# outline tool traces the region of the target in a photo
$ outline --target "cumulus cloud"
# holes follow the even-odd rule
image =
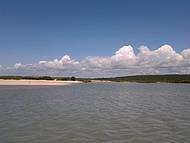
[[[20,63],[16,63],[14,66],[14,68],[18,69],[19,68],[23,67],[25,66]]]
[[[122,47],[117,51],[115,53],[111,58],[112,66],[116,68],[128,68],[126,67],[130,66],[136,65],[137,60],[137,56],[134,54],[134,50],[133,50],[132,46],[128,45],[130,46],[124,46]]]
[[[140,65],[144,66],[153,67],[162,67],[175,66],[179,65],[179,61],[180,63],[183,59],[182,55],[179,54],[175,52],[173,48],[169,45],[163,45],[163,46],[157,49],[158,50],[151,51],[146,47],[144,46],[139,48],[138,60]]]
[[[177,53],[170,45],[164,45],[159,48],[155,50],[151,50],[145,46],[140,46],[139,50],[137,54],[135,54],[133,47],[130,45],[124,46],[118,49],[112,56],[104,57],[95,57],[91,56],[87,57],[82,60],[78,61],[74,59],[67,55],[66,55],[61,58],[48,61],[43,60],[35,64],[24,65],[20,63],[16,63],[12,68],[2,68],[0,65],[1,74],[9,74],[32,75],[41,75],[62,76],[68,76],[91,77],[97,77],[120,76],[125,75],[148,74],[172,74],[176,73],[183,74],[190,74],[190,49],[184,49],[181,53]]]
[[[75,59],[71,59],[68,55],[63,56],[59,61],[59,59],[55,59],[52,61],[39,61],[38,65],[43,66],[48,68],[59,69],[64,69],[62,70],[67,69],[69,68],[70,69],[74,68],[72,67],[76,65],[80,62],[73,60]]]

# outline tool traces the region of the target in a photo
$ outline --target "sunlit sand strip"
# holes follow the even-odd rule
[[[70,85],[72,84],[83,83],[79,81],[64,81],[48,80],[4,80],[0,79],[0,85]]]

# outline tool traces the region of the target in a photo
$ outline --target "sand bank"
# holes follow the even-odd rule
[[[64,81],[48,80],[6,80],[0,79],[0,85],[70,85],[72,84],[83,83],[79,81]]]

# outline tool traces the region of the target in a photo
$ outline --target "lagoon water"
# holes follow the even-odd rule
[[[79,84],[68,86],[0,86],[0,143],[190,143],[190,84],[179,84],[157,83],[152,84],[132,83],[90,83],[88,84]]]

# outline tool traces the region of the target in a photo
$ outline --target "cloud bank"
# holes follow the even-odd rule
[[[140,46],[136,55],[133,48],[130,44],[129,46],[124,46],[118,49],[112,56],[104,57],[93,57],[89,56],[79,61],[74,59],[67,55],[66,55],[61,58],[48,61],[44,60],[34,64],[28,64],[24,65],[20,63],[16,63],[13,67],[4,67],[0,66],[0,75],[39,75],[62,76],[66,76],[89,77],[100,77],[121,76],[128,75],[151,74],[190,74],[190,49],[186,49],[179,53],[178,53],[169,45],[164,45],[159,48],[155,50],[151,50],[145,46]]]

